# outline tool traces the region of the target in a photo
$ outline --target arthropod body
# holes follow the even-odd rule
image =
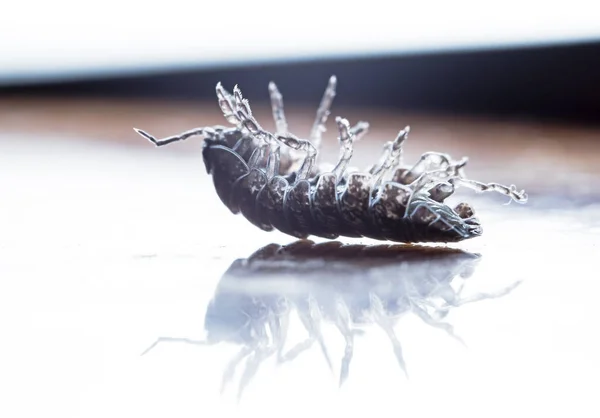
[[[361,121],[352,126],[345,118],[336,117],[340,154],[336,165],[330,170],[324,170],[316,164],[320,143],[335,95],[336,77],[331,77],[324,94],[308,139],[301,139],[289,131],[284,113],[282,97],[274,82],[269,85],[272,109],[277,131],[273,134],[262,128],[253,115],[248,102],[236,85],[231,95],[219,82],[216,91],[219,105],[231,127],[218,126],[197,128],[175,136],[159,139],[141,130],[136,131],[159,147],[197,135],[204,136],[203,157],[207,172],[211,174],[217,194],[232,213],[242,215],[259,228],[266,231],[276,230],[300,238],[315,236],[334,239],[340,236],[369,238],[399,242],[455,242],[481,235],[482,228],[470,205],[463,202],[453,208],[443,203],[458,187],[465,186],[480,192],[494,191],[504,194],[523,204],[528,199],[524,192],[495,183],[483,183],[467,179],[464,173],[467,158],[455,161],[447,153],[425,152],[415,164],[405,166],[402,160],[402,147],[409,133],[409,127],[402,129],[394,140],[386,143],[379,161],[362,173],[348,168],[353,152],[353,145],[367,133],[370,124]]]

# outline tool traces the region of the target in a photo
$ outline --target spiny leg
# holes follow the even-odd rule
[[[341,147],[338,163],[332,171],[336,176],[338,182],[342,180],[345,171],[353,154],[353,146],[354,136],[350,127],[348,120],[343,118],[337,117],[336,122],[338,126],[339,134],[338,140]]]
[[[497,192],[507,196],[519,203],[526,203],[528,199],[527,195],[524,190],[518,191],[515,185],[507,186],[496,183],[485,183],[465,178],[462,169],[466,164],[468,159],[464,158],[457,162],[449,164],[445,169],[440,169],[422,173],[410,186],[415,191],[423,188],[429,183],[445,180],[454,187],[466,187],[474,190],[480,193],[487,192]]]
[[[336,76],[331,76],[317,111],[315,120],[308,139],[312,144],[314,149],[318,152],[322,139],[322,135],[326,130],[325,126],[330,113],[330,108],[336,93],[335,91],[337,83]],[[285,155],[290,159],[290,171],[302,171],[305,164],[310,163],[311,167],[316,159],[316,154],[308,163],[305,157],[301,167],[299,169],[299,165],[303,158],[303,154],[296,149],[293,148],[284,150]]]
[[[360,141],[368,132],[370,126],[368,122],[360,121],[350,129],[350,131],[354,138],[353,143]],[[346,167],[345,173],[357,172],[360,171],[357,167]]]
[[[453,338],[465,346],[464,340],[454,333],[454,328],[452,325],[442,321],[438,321],[433,318],[427,311],[415,303],[411,303],[411,308],[412,312],[416,314],[421,320],[432,327],[440,329],[446,332],[449,336]]]
[[[464,176],[461,170],[468,163],[468,158],[465,157],[459,161],[450,164],[444,168],[423,172],[413,181],[408,185],[413,191],[418,191],[424,188],[429,184],[443,182],[452,178],[463,178]],[[451,194],[454,192],[447,189],[446,193]],[[451,188],[455,186],[450,183]]]
[[[350,129],[351,135],[354,136],[354,141],[358,141],[360,140],[365,136],[369,129],[370,125],[368,122],[362,121],[360,121]]]
[[[140,135],[156,145],[157,146],[163,146],[175,142],[185,140],[190,137],[200,135],[204,135],[211,132],[215,132],[210,128],[202,127],[193,129],[173,136],[167,137],[160,139],[158,139],[146,132],[142,130],[137,128],[133,128],[135,132],[136,132]]]
[[[307,178],[310,174],[318,153],[317,150],[310,141],[306,140],[300,139],[293,135],[288,133],[288,134],[284,136],[278,135],[277,139],[292,149],[306,152],[305,158],[297,174],[296,182]]]
[[[444,303],[440,307],[433,303],[429,303],[429,306],[435,309],[431,316],[435,321],[440,321],[446,317],[452,308],[458,307],[459,301],[463,300],[461,296],[466,285],[466,281],[462,281],[456,290],[453,287],[451,283],[448,283],[440,289],[436,290],[436,295],[442,299]],[[452,274],[453,278],[458,276],[459,272]]]
[[[518,191],[515,185],[507,186],[496,183],[485,183],[473,180],[466,179],[458,177],[457,177],[448,180],[456,186],[462,186],[470,188],[480,193],[487,192],[497,192],[507,196],[518,203],[527,203],[528,197],[524,190]]]
[[[352,144],[362,139],[366,135],[368,131],[370,126],[368,122],[360,121],[350,128],[349,133],[352,138]],[[327,164],[322,166],[320,164],[320,172],[330,172],[334,170],[336,166],[342,164],[338,159],[338,163],[335,165],[331,165]],[[355,168],[349,168],[346,163],[344,172],[347,173],[351,171],[359,171]],[[344,153],[344,147],[342,146],[339,159],[341,160]],[[338,180],[342,180],[342,176],[338,176]],[[337,123],[338,118],[336,118]],[[338,136],[338,140],[340,139]],[[339,123],[338,126],[339,129]]]
[[[454,289],[453,285],[455,278],[460,275],[461,268],[460,267],[455,270],[449,271],[446,275],[447,280],[443,280],[444,284],[439,286],[432,295],[431,293],[432,298],[422,299],[420,304],[435,309],[429,316],[435,321],[441,322],[449,314],[450,310],[453,306],[452,304],[457,301],[465,286],[466,282],[464,280],[459,284],[457,289]],[[433,301],[434,297],[439,297],[444,302],[441,306]]]
[[[297,355],[301,352],[309,348],[315,341],[318,342],[319,346],[328,366],[331,371],[332,369],[332,363],[324,341],[323,335],[321,329],[321,324],[323,320],[323,316],[317,301],[313,296],[309,296],[307,302],[307,307],[306,312],[299,311],[300,318],[305,328],[309,333],[309,339],[302,343],[302,347],[300,347],[300,343],[296,349]],[[309,344],[308,340],[312,341]]]
[[[255,376],[262,362],[275,353],[276,349],[275,344],[270,344],[269,337],[267,334],[267,325],[261,321],[260,324],[255,324],[254,329],[255,329],[258,340],[255,345],[253,354],[247,358],[245,367],[239,382],[237,400],[240,401],[244,391]]]
[[[351,317],[348,307],[341,296],[337,296],[335,303],[335,324],[345,340],[345,346],[344,355],[341,364],[339,383],[340,388],[348,377],[350,364],[353,357],[354,339],[355,333],[353,329]]]
[[[303,352],[311,348],[313,344],[317,341],[311,336],[303,341],[298,343],[293,347],[285,354],[281,356],[281,363],[290,362],[294,360]]]
[[[237,127],[242,128],[242,124],[236,110],[234,99],[233,95],[224,88],[220,82],[216,86],[216,93],[218,100],[219,107],[220,107],[226,120]]]
[[[379,163],[370,170],[373,180],[372,189],[376,188],[380,183],[386,174],[400,164],[401,164],[402,152],[402,144],[407,138],[411,128],[407,126],[402,130],[400,131],[394,141],[387,143],[384,147],[384,151]]]
[[[382,329],[386,333],[392,344],[393,350],[398,363],[407,378],[409,377],[403,355],[403,351],[394,329],[394,325],[391,318],[386,313],[381,300],[376,294],[372,293],[369,295],[371,311],[373,315],[373,319]]]
[[[272,144],[275,140],[274,136],[263,129],[253,116],[248,100],[243,98],[242,92],[237,85],[234,88],[233,96],[222,87],[221,83],[218,83],[216,88],[217,96],[219,100],[219,105],[226,119],[241,130],[246,130],[252,135],[262,140],[268,144]]]
[[[326,131],[326,123],[329,116],[331,106],[336,94],[337,79],[335,76],[331,76],[317,111],[315,120],[309,136],[309,139],[317,150],[320,148],[322,138],[322,134]]]
[[[142,356],[146,354],[154,348],[161,342],[180,342],[193,345],[201,345],[199,346],[209,345],[208,341],[200,340],[195,340],[187,338],[167,337],[160,337],[141,354]]]
[[[332,365],[330,357],[327,350],[321,329],[321,325],[323,320],[323,315],[316,299],[311,296],[308,300],[309,313],[311,321],[311,328],[312,334],[318,343],[322,353],[330,370],[332,370]]]
[[[252,114],[248,100],[243,98],[242,92],[237,85],[234,87],[233,104],[229,98],[226,103],[225,109],[229,109],[230,106],[235,108],[235,112],[240,129],[246,129],[253,135],[261,140],[264,145],[255,150],[255,154],[259,150],[260,154],[256,155],[256,159],[251,162],[262,162],[265,155],[268,155],[267,162],[267,174],[269,178],[279,174],[280,159],[281,153],[279,142],[277,138],[267,131],[262,128]],[[249,163],[250,168],[254,167],[253,163]]]
[[[454,186],[447,182],[441,182],[429,189],[429,194],[431,198],[435,201],[440,202],[444,202],[450,195],[454,194],[455,190]]]
[[[482,300],[498,298],[502,297],[508,294],[512,291],[523,282],[521,281],[516,281],[516,282],[500,290],[495,292],[483,293],[478,293],[469,297],[461,298],[451,301],[447,301],[445,308],[446,307],[458,307],[470,303],[477,302]]]
[[[218,131],[222,132],[225,128],[221,126],[216,126],[214,127],[200,127],[189,130],[177,135],[172,136],[159,139],[148,133],[142,130],[137,128],[133,128],[135,132],[148,140],[153,143],[157,146],[163,146],[175,142],[185,140],[190,137],[200,135],[204,135],[208,137],[213,137],[217,135]],[[222,90],[222,94],[231,96],[225,91],[219,83],[217,86],[217,91]]]
[[[249,133],[260,140],[264,144],[259,149],[255,150],[251,158],[250,167],[253,168],[256,163],[263,160],[265,154],[270,153],[270,148],[276,141],[270,133],[264,131],[253,116],[251,110],[248,100],[244,99],[240,89],[236,84],[233,95],[223,88],[220,82],[216,87],[216,91],[220,107],[226,119],[240,130],[249,132]],[[276,162],[271,162],[278,167],[278,158]],[[259,154],[255,153],[260,149]]]
[[[447,168],[448,166],[452,164],[450,155],[434,152],[428,152],[423,154],[422,154],[418,161],[409,169],[402,174],[401,178],[409,180],[431,170],[438,170]]]
[[[308,338],[303,341],[296,344],[281,357],[281,362],[289,362],[294,360],[298,355],[312,347],[316,340],[314,330],[317,325],[315,324],[311,315],[311,302],[309,297],[306,305],[302,304],[296,306],[298,316],[301,322],[308,334]]]
[[[382,153],[377,163],[373,164],[368,171],[372,175],[377,173],[382,170],[385,163],[389,159],[393,149],[394,141],[389,141],[384,144]]]
[[[220,389],[220,393],[223,394],[227,385],[232,381],[236,369],[238,364],[246,357],[251,354],[255,350],[249,346],[243,346],[237,354],[231,359],[226,368],[223,375]]]
[[[280,362],[283,357],[283,351],[286,340],[289,327],[289,310],[284,312],[280,312],[276,313],[274,311],[269,318],[269,326],[277,356],[277,361]]]
[[[298,314],[299,318],[305,329],[309,335],[304,341],[298,343],[291,348],[287,353],[282,356],[282,362],[289,362],[294,360],[298,355],[312,347],[316,340],[314,331],[315,325],[311,317],[310,311],[310,307],[308,305],[306,309],[298,309]]]
[[[354,334],[350,332],[349,334],[344,334],[345,344],[346,342],[340,373],[339,384],[340,388],[345,382],[348,378],[349,374],[349,368],[351,361],[353,357],[354,339]]]
[[[264,144],[268,146],[267,150],[269,157],[269,169],[271,173],[279,174],[279,167],[281,151],[279,148],[280,144],[279,136],[277,137],[262,128],[253,115],[248,100],[243,98],[241,91],[237,85],[234,88],[234,94],[233,94],[236,112],[241,127],[249,131],[250,134],[262,140]]]
[[[237,397],[237,400],[240,401],[245,390],[256,375],[261,364],[276,351],[273,347],[264,347],[260,346],[255,350],[254,354],[248,357],[247,359],[245,368],[240,380]]]
[[[379,163],[372,169],[372,174],[377,175],[383,175],[389,170],[402,163],[402,145],[406,140],[410,131],[410,127],[407,126],[399,132],[394,140],[387,143],[384,147],[384,151]]]
[[[288,126],[285,115],[284,111],[283,98],[276,85],[274,82],[269,82],[269,90],[272,110],[273,118],[275,122],[276,126],[276,131],[278,135],[284,135],[288,133]]]
[[[252,134],[262,138],[267,142],[270,138],[270,134],[262,128],[252,114],[252,112],[248,100],[243,98],[242,92],[237,85],[234,88],[233,96],[235,108],[235,113],[242,127],[248,130]]]
[[[302,323],[309,335],[307,339],[297,344],[288,351],[283,357],[282,362],[288,362],[294,360],[298,355],[307,350],[317,341],[330,370],[332,370],[332,363],[323,338],[321,330],[322,314],[317,302],[311,295],[308,299],[306,309],[298,309],[298,314]]]

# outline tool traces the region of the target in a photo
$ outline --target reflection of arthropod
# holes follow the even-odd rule
[[[460,340],[454,333],[453,327],[443,319],[451,309],[472,302],[504,295],[514,288],[518,283],[494,293],[462,296],[464,282],[457,285],[458,278],[469,278],[479,259],[478,255],[452,249],[419,247],[343,245],[337,241],[315,244],[310,241],[300,241],[286,246],[272,244],[261,249],[246,259],[235,261],[221,279],[206,312],[205,323],[206,339],[200,342],[176,338],[162,338],[158,340],[180,341],[203,344],[232,343],[241,346],[239,353],[231,360],[224,374],[222,390],[232,379],[239,364],[246,360],[240,383],[239,394],[243,391],[265,360],[274,356],[279,363],[289,362],[314,345],[318,345],[329,367],[333,368],[323,329],[324,324],[333,324],[343,337],[346,344],[339,371],[339,384],[348,378],[356,336],[364,333],[368,327],[375,325],[385,332],[389,339],[396,358],[401,368],[406,371],[402,350],[395,328],[397,321],[406,314],[414,314],[427,324],[445,331],[451,336]],[[306,339],[285,350],[291,312],[297,314],[308,335]]]
[[[226,128],[221,126],[197,128],[172,137],[158,139],[141,130],[135,130],[158,146],[200,135],[205,137],[203,156],[207,171],[212,175],[217,194],[225,205],[235,214],[240,212],[253,224],[266,231],[277,230],[299,238],[305,238],[311,235],[333,239],[339,236],[362,237],[400,242],[455,242],[481,235],[482,229],[469,203],[461,203],[452,209],[443,201],[454,193],[456,187],[466,186],[479,192],[496,191],[522,203],[528,199],[524,192],[495,183],[487,184],[467,179],[462,171],[468,160],[453,161],[449,155],[435,152],[424,153],[412,167],[402,165],[402,145],[410,131],[408,127],[400,131],[395,140],[386,144],[380,160],[364,173],[356,172],[347,168],[353,153],[353,143],[365,135],[370,125],[362,121],[351,127],[346,119],[338,117],[336,122],[339,133],[340,157],[333,169],[329,171],[318,168],[315,164],[321,139],[335,93],[336,79],[332,76],[324,95],[308,140],[300,139],[289,132],[283,109],[282,97],[274,83],[269,85],[273,114],[277,129],[276,135],[264,130],[253,116],[248,102],[236,85],[232,95],[218,83],[216,90],[219,104],[227,120],[236,127]]]

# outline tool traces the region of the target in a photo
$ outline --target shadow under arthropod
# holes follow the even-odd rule
[[[465,281],[454,287],[459,277],[463,279],[470,277],[480,259],[479,255],[455,249],[396,245],[345,245],[339,242],[314,243],[303,240],[284,246],[273,244],[263,247],[246,259],[236,260],[224,274],[207,309],[204,325],[206,340],[166,337],[160,338],[146,350],[144,354],[161,342],[167,341],[201,345],[213,345],[226,342],[241,345],[240,350],[227,366],[223,374],[221,394],[232,380],[238,366],[245,358],[246,362],[239,382],[238,400],[266,358],[275,356],[278,363],[290,362],[317,343],[329,368],[334,370],[321,330],[324,323],[332,323],[341,333],[346,343],[340,367],[339,386],[348,378],[356,335],[364,334],[366,326],[375,325],[382,329],[389,339],[399,366],[408,376],[401,345],[394,328],[398,320],[411,312],[429,325],[444,331],[461,343],[452,326],[443,320],[450,310],[468,303],[504,296],[518,286],[519,282],[493,293],[483,293],[462,297]],[[308,334],[307,338],[284,352],[290,315],[294,310],[297,314]]]

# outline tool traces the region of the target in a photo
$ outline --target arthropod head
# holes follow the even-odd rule
[[[454,186],[449,182],[444,181],[438,183],[427,191],[415,190],[407,207],[405,218],[417,228],[427,234],[428,240],[442,242],[454,242],[476,237],[482,235],[482,228],[479,220],[475,215],[473,208],[469,204],[464,202],[460,203],[453,208],[445,203],[445,199],[453,194],[455,190]]]

